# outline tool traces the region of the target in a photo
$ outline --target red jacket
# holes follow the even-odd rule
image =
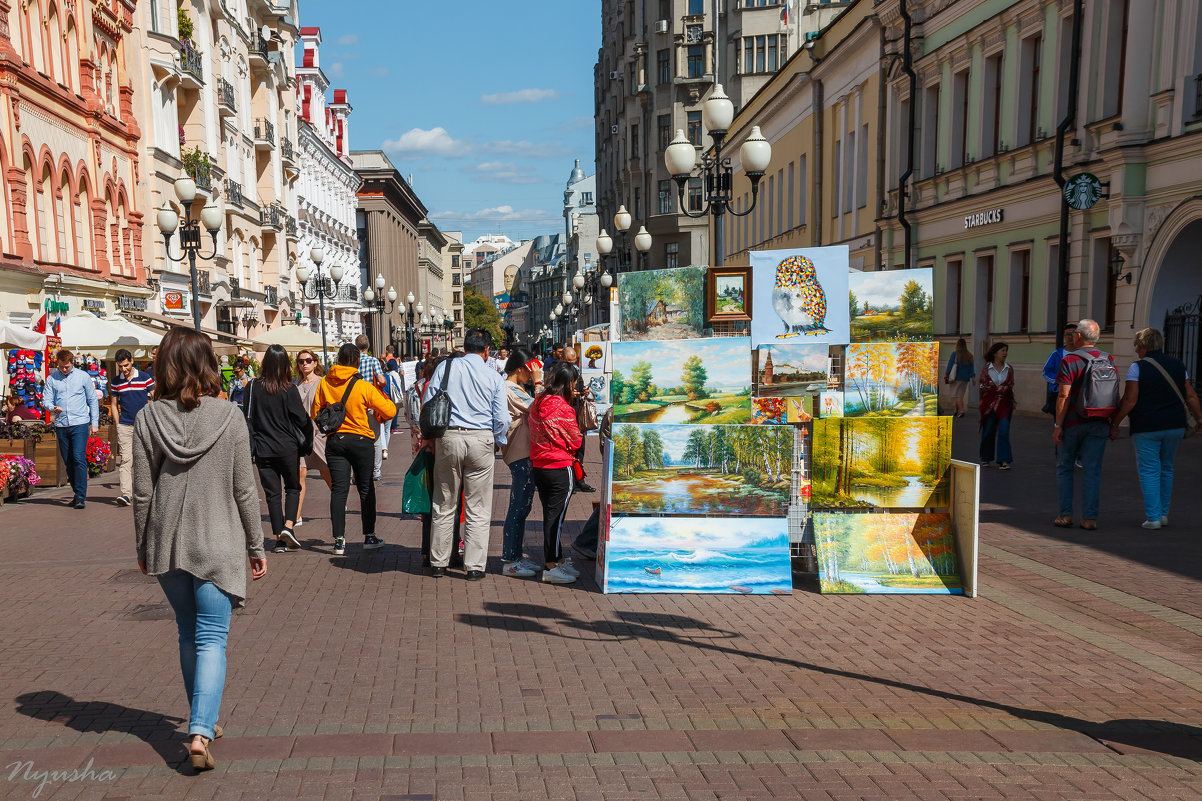
[[[571,465],[574,459],[573,455],[579,448],[583,438],[573,407],[558,395],[544,394],[535,399],[528,416],[532,466],[540,468],[557,468]]]
[[[982,425],[987,414],[993,412],[998,419],[1007,419],[1011,417],[1015,406],[1014,391],[1014,370],[1011,366],[1001,384],[995,384],[989,372],[989,364],[981,372],[979,383],[979,402],[980,420]]]

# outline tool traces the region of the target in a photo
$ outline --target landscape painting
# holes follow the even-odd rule
[[[794,437],[791,428],[731,426],[620,424],[613,428],[612,508],[615,514],[721,515],[785,517],[788,512]]]
[[[745,314],[745,279],[739,275],[724,275],[716,278],[715,285],[715,314],[720,315]]]
[[[913,514],[899,513],[877,514],[819,513],[814,515],[814,528],[821,592],[826,593],[871,593],[962,594],[953,527],[947,514]]]
[[[689,266],[679,268],[623,273],[617,276],[622,341],[672,340],[702,338],[706,336],[705,309],[705,290],[706,268],[702,266]]]
[[[751,252],[754,316],[751,326],[751,336],[757,346],[794,341],[846,344],[850,341],[849,310],[843,300],[848,293],[849,249],[846,245],[814,248]]]
[[[757,351],[756,394],[761,397],[787,397],[817,394],[827,388],[829,376],[829,347],[822,343],[806,343],[802,344],[777,344],[761,346]]]
[[[813,504],[820,507],[851,508],[875,507],[894,508],[945,507],[949,499],[947,472],[950,464],[952,430],[950,417],[911,417],[853,418],[822,418],[814,422],[812,456]]]
[[[787,520],[783,518],[697,518],[621,517],[614,515],[605,552],[606,591],[612,593],[788,594],[792,593],[792,582]]]
[[[852,272],[849,277],[849,311],[851,319],[851,342],[927,341],[933,337],[933,268],[861,272]]]
[[[614,405],[615,422],[721,424],[748,423],[751,417],[751,361],[750,340],[744,337],[717,337],[704,339],[612,343],[611,399]]]
[[[936,416],[938,412],[937,377],[939,369],[938,342],[898,342],[894,343],[854,344],[847,347],[845,378],[845,415],[849,417],[866,416],[882,417],[893,416]]]
[[[787,406],[785,398],[757,398],[752,398],[751,423],[755,425],[782,425],[787,424]]]

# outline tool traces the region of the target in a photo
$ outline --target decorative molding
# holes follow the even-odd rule
[[[1148,243],[1153,242],[1160,227],[1175,208],[1175,204],[1164,204],[1152,207],[1148,210],[1144,228]]]

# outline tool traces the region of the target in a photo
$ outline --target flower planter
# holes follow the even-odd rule
[[[56,437],[52,435],[45,435],[40,443],[35,444],[27,440],[24,456],[34,461],[36,470],[43,479],[43,485],[58,487],[65,485],[69,480],[65,466],[60,457]]]

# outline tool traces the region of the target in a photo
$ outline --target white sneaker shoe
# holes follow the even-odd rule
[[[534,576],[537,572],[527,567],[522,561],[506,562],[501,571],[502,575],[510,577],[520,577],[525,578]]]
[[[544,571],[541,579],[544,583],[561,584],[566,584],[573,583],[577,577],[563,569],[563,564],[555,568]]]
[[[1167,515],[1160,517],[1159,523],[1162,528],[1169,526],[1169,519]]]
[[[518,561],[519,564],[536,573],[541,572],[546,568],[544,566],[533,562],[528,559],[523,558]]]
[[[564,558],[560,563],[559,568],[575,577],[579,577],[580,571],[574,565],[571,558]]]
[[[297,520],[295,522],[294,526],[296,527],[300,527],[304,522],[302,518],[298,516]]]
[[[1145,520],[1141,525],[1142,529],[1153,530],[1158,530],[1162,527],[1162,523],[1158,520]]]

